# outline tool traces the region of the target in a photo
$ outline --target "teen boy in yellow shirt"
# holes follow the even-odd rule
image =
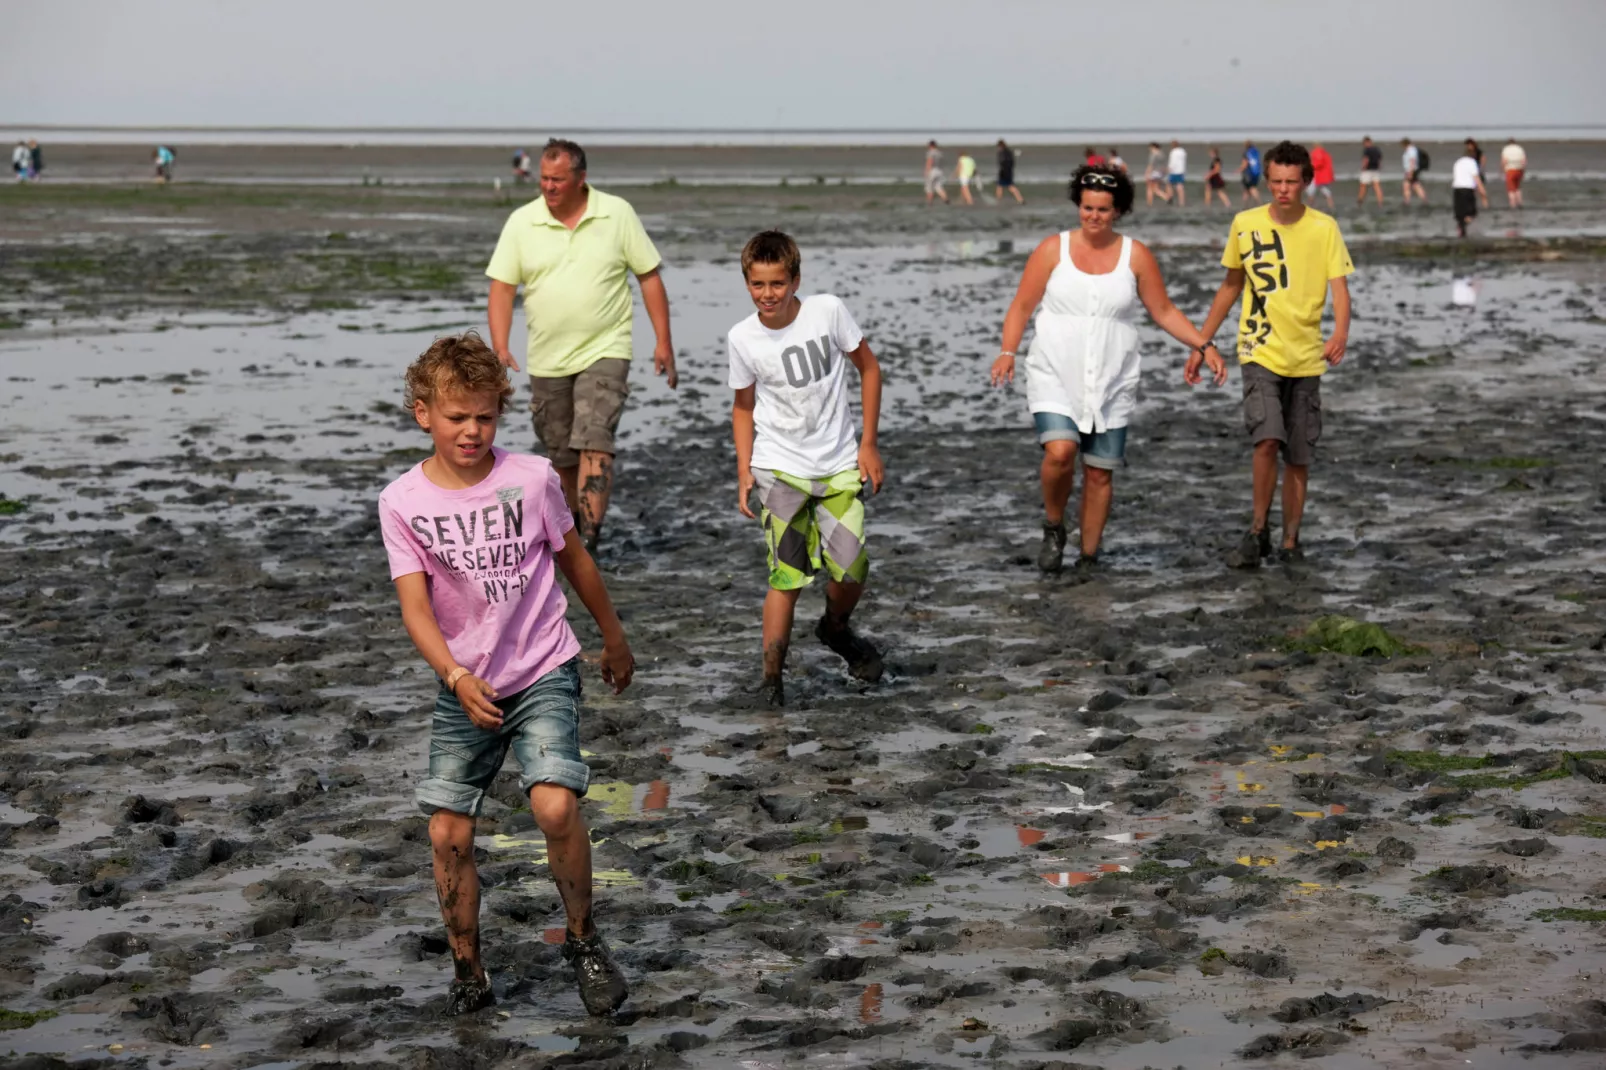
[[[1273,553],[1267,520],[1278,481],[1278,455],[1284,458],[1281,561],[1303,560],[1299,536],[1309,469],[1322,428],[1320,380],[1327,367],[1339,365],[1345,354],[1350,321],[1350,300],[1346,280],[1354,268],[1335,219],[1302,203],[1302,193],[1313,177],[1312,161],[1304,146],[1283,141],[1264,158],[1272,202],[1240,213],[1234,218],[1221,262],[1228,269],[1201,331],[1210,339],[1243,294],[1236,353],[1242,365],[1245,421],[1254,445],[1253,474],[1253,511],[1250,528],[1227,558],[1230,567],[1253,569]],[[1320,322],[1329,289],[1333,298],[1334,330],[1324,343]],[[1208,343],[1189,358],[1186,373],[1196,375]]]

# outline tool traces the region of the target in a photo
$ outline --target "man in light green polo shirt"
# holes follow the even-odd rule
[[[628,390],[627,379],[632,353],[632,302],[627,279],[635,274],[656,336],[654,367],[673,389],[677,384],[667,294],[659,272],[661,258],[628,201],[587,186],[585,150],[570,140],[549,140],[540,159],[541,198],[513,211],[504,227],[486,272],[491,281],[487,312],[492,345],[504,366],[519,370],[508,344],[517,287],[524,286],[534,430],[558,472],[587,549],[594,552],[611,493],[614,465],[614,437]]]

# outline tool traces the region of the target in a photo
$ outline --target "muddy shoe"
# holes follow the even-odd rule
[[[783,708],[785,704],[783,681],[780,677],[766,677],[760,684],[759,690],[760,704],[766,708],[775,709]]]
[[[1301,547],[1297,544],[1293,547],[1282,547],[1277,552],[1277,558],[1278,562],[1285,565],[1294,564],[1302,564],[1306,558]]]
[[[829,625],[828,618],[822,617],[814,633],[826,646],[845,660],[850,674],[857,679],[867,682],[876,682],[882,677],[883,665],[880,653],[872,643],[857,635],[848,624],[834,629]]]
[[[1271,549],[1269,531],[1264,529],[1259,532],[1247,532],[1241,539],[1239,543],[1226,557],[1226,562],[1229,567],[1237,569],[1254,569],[1259,567],[1262,557],[1271,556]]]
[[[563,956],[573,967],[581,997],[588,1013],[594,1016],[606,1016],[618,1008],[628,996],[628,987],[622,973],[612,960],[607,948],[599,932],[586,939],[578,939],[570,932],[562,948]]]
[[[1097,560],[1096,555],[1080,554],[1072,570],[1071,577],[1074,582],[1079,584],[1090,582],[1097,574],[1096,567]]]
[[[1037,559],[1038,568],[1045,573],[1058,573],[1062,567],[1064,551],[1067,536],[1063,521],[1057,525],[1043,523],[1043,536]]]
[[[470,980],[454,980],[449,989],[446,1011],[447,1015],[453,1017],[472,1013],[493,1005],[496,1001],[488,977]]]

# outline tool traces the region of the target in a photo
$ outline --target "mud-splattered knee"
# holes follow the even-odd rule
[[[569,789],[552,785],[536,785],[530,792],[531,809],[537,825],[545,836],[561,836],[571,832],[580,820],[578,797]]]

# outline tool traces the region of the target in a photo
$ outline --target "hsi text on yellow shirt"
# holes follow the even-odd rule
[[[1299,221],[1289,226],[1273,223],[1270,204],[1236,214],[1221,261],[1225,267],[1245,270],[1246,277],[1237,346],[1240,362],[1259,364],[1278,375],[1289,377],[1319,376],[1325,372],[1321,320],[1330,280],[1353,274],[1353,264],[1334,218],[1307,206]]]

